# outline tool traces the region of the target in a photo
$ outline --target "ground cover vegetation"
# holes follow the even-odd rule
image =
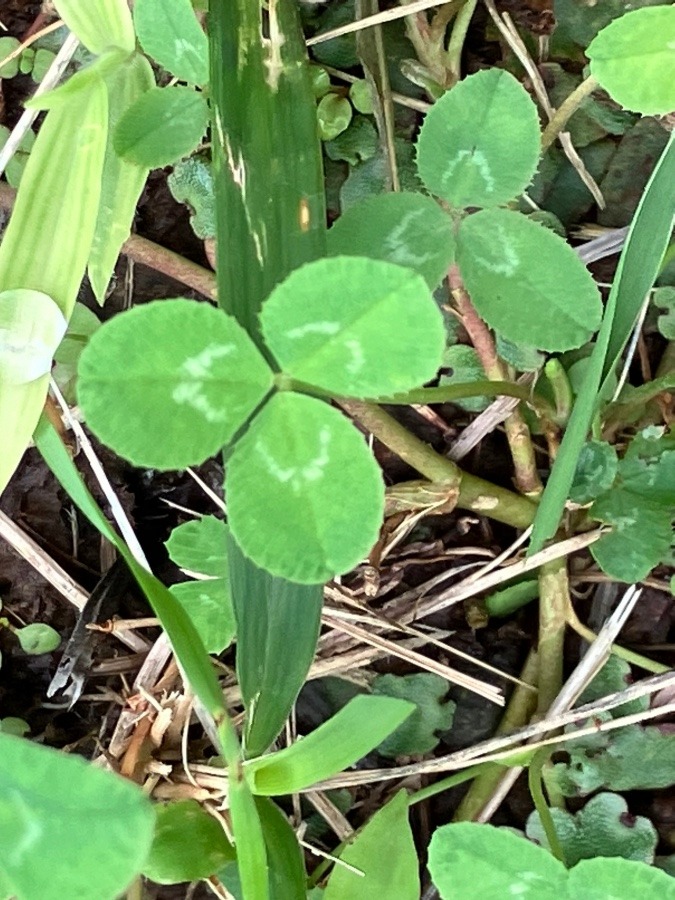
[[[0,482],[5,510],[23,478],[47,477],[58,517],[67,502],[76,547],[81,529],[104,547],[108,569],[87,592],[4,511],[0,534],[79,610],[76,623],[12,601],[12,579],[0,621],[5,676],[0,727],[0,897],[20,899],[122,897],[348,898],[675,897],[672,821],[675,739],[672,732],[673,524],[675,481],[673,310],[675,7],[664,3],[515,2],[378,4],[373,0],[211,0],[56,0],[24,33],[0,38],[3,97],[25,86],[14,128],[0,126],[1,204],[8,216],[0,245]],[[175,502],[170,533],[139,541],[133,526],[143,507],[123,502],[131,482],[108,477],[120,464],[145,486],[164,477],[198,485],[196,505]],[[189,216],[198,263],[133,233],[153,183]],[[133,260],[172,279],[175,287],[135,294]],[[43,674],[37,705],[11,686],[34,661]],[[55,709],[83,712],[75,735],[57,736]],[[120,620],[121,597],[137,592],[135,612]],[[120,265],[125,266],[124,302],[113,308]],[[107,679],[98,694],[81,693],[96,674]]]

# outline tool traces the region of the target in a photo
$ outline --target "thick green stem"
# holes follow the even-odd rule
[[[504,775],[504,767],[496,766],[484,774],[475,779],[455,814],[454,821],[472,821],[476,819],[498,786]],[[529,689],[523,686],[516,686],[496,733],[503,734],[513,731],[527,724],[534,712],[537,696]],[[538,657],[536,651],[530,651],[519,678],[528,685],[536,684],[538,673]]]
[[[566,558],[542,565],[539,575],[539,632],[538,651],[540,663],[538,685],[539,691],[537,713],[541,716],[545,715],[562,686],[563,676],[563,651],[565,630],[569,603],[569,588],[566,564]]]
[[[463,284],[458,267],[453,265],[449,272],[449,281],[453,297],[465,328],[477,353],[486,374],[491,381],[507,381],[506,367],[497,354],[494,340],[490,331],[478,314]],[[516,485],[521,492],[530,498],[540,496],[543,488],[537,469],[535,456],[529,430],[519,410],[515,410],[505,421],[504,425],[514,464]]]
[[[352,400],[341,400],[340,405],[375,437],[421,474],[433,482],[458,484],[459,488],[458,506],[484,515],[517,528],[527,528],[532,521],[536,510],[535,504],[526,498],[463,471],[453,462],[440,455],[428,445],[413,435],[402,425],[379,406],[362,401]]]

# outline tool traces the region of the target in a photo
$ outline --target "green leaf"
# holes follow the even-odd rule
[[[204,239],[215,237],[215,207],[214,184],[211,163],[200,156],[193,156],[177,163],[168,177],[167,183],[172,195],[177,201],[185,204],[190,211],[190,224],[197,237]]]
[[[270,896],[275,900],[306,900],[306,883],[307,879],[302,852],[294,831],[284,814],[272,801],[264,797],[255,797],[255,803],[262,826],[267,852],[270,886]]]
[[[556,764],[553,768],[553,777],[558,789],[567,797],[582,797],[601,789],[618,791],[642,789],[660,789],[670,786],[675,780],[675,735],[664,731],[656,726],[631,725],[605,734],[595,734],[569,741],[563,747],[569,755],[568,762]],[[600,714],[600,720],[608,720],[612,716]]]
[[[208,82],[209,68],[208,41],[195,16],[190,0],[136,0],[133,11],[133,19],[139,41],[145,52],[175,77],[182,81],[201,86]]]
[[[663,337],[669,340],[675,340],[675,287],[671,286],[663,286],[655,289],[652,296],[652,305],[659,309],[665,310],[665,312],[659,316],[657,323],[658,328]]]
[[[339,865],[335,865],[323,895],[326,900],[373,900],[380,897],[389,900],[418,900],[420,893],[417,852],[408,819],[408,800],[406,792],[401,790],[372,817],[340,854],[340,860],[354,869]]]
[[[59,900],[76,897],[80,900],[115,900],[138,873],[147,855],[152,839],[154,816],[151,804],[138,787],[112,773],[93,766],[76,756],[71,756],[0,732],[0,875],[15,895],[25,900]],[[68,840],[55,841],[54,835],[68,833]]]
[[[602,310],[600,295],[593,279],[570,246],[549,230],[517,213],[506,210],[486,210],[463,219],[458,236],[458,263],[463,278],[477,311],[488,324],[509,340],[551,352],[576,348],[587,342],[599,326]]]
[[[454,256],[454,239],[451,220],[438,204],[425,195],[405,192],[377,195],[348,208],[328,232],[328,252],[330,256],[366,256],[372,259],[383,260],[412,269],[425,278],[430,288],[435,288],[445,276]]]
[[[272,383],[272,372],[242,328],[230,317],[207,304],[177,299],[149,303],[112,318],[94,334],[81,356],[78,383],[78,398],[90,428],[111,448],[137,465],[166,469],[178,469],[201,462],[227,444],[265,396]]]
[[[583,900],[634,900],[638,897],[662,900],[675,900],[675,880],[664,872],[640,862],[635,862],[617,858],[609,859],[598,858],[582,861],[570,871],[567,886],[569,898],[583,898]]]
[[[400,725],[414,710],[413,704],[393,698],[359,695],[321,726],[290,746],[276,752],[244,763],[244,772],[254,794],[266,796],[289,794],[302,790],[351,766],[364,756]]]
[[[295,271],[271,293],[260,314],[261,326],[267,345],[286,375],[333,393],[362,397],[372,397],[405,391],[432,378],[439,367],[445,339],[442,315],[421,276],[388,262],[354,257],[337,257],[311,263]]]
[[[132,18],[127,0],[88,0],[87,4],[79,0],[53,0],[58,14],[68,27],[87,48],[92,53],[97,55],[111,47],[117,47],[131,54],[135,48],[135,37]]]
[[[324,144],[325,154],[332,160],[343,160],[356,167],[360,162],[373,158],[379,150],[379,139],[376,129],[371,120],[361,115],[355,115],[348,128],[334,139]]]
[[[528,556],[540,550],[558,527],[573,478],[580,449],[586,440],[594,414],[605,396],[605,389],[615,373],[617,362],[632,330],[647,293],[657,276],[672,229],[673,206],[663,202],[675,175],[675,136],[671,135],[668,146],[659,160],[642,197],[630,227],[607,302],[603,319],[586,371],[583,386],[579,391],[555,462],[534,520]]]
[[[41,291],[17,288],[0,292],[0,381],[14,385],[26,384],[50,373],[54,354],[67,329],[67,322],[61,310],[51,297]]]
[[[188,614],[208,653],[218,654],[231,644],[236,632],[236,625],[228,581],[224,578],[209,578],[179,583],[172,586],[170,591]]]
[[[257,567],[245,556],[230,534],[228,544],[231,590],[237,622],[237,677],[246,709],[246,717],[242,741],[246,757],[259,756],[269,748],[284,726],[313,661],[319,633],[323,598],[323,586],[294,584]]]
[[[68,325],[68,329],[54,356],[55,363],[51,373],[58,386],[69,404],[76,405],[75,389],[78,363],[80,356],[90,337],[101,326],[97,316],[81,303],[77,302],[75,306]]]
[[[227,715],[221,689],[209,658],[190,619],[178,602],[161,582],[138,565],[126,545],[110,525],[86,487],[69,454],[54,427],[43,414],[35,431],[35,441],[43,458],[75,504],[100,533],[112,543],[126,562],[162,624],[194,692],[213,716],[220,719]]]
[[[203,95],[187,87],[178,85],[164,88],[156,87],[146,92],[127,109],[116,127],[113,140],[115,151],[126,160],[149,169],[160,168],[170,164],[187,155],[198,146],[205,134],[209,118],[208,105]]]
[[[457,384],[464,384],[485,380],[485,373],[477,353],[473,347],[457,344],[446,348],[443,356],[441,376],[439,380],[439,386]],[[488,407],[490,401],[482,397],[459,399],[455,401],[457,405],[468,411],[479,412]]]
[[[228,530],[224,521],[210,515],[183,524],[173,529],[165,545],[171,559],[177,566],[186,571],[216,578],[228,578],[227,542]]]
[[[135,54],[123,64],[116,67],[106,80],[109,105],[109,120],[102,176],[99,209],[87,267],[90,282],[98,303],[103,304],[110,279],[122,245],[129,236],[138,201],[146,181],[149,169],[119,157],[113,147],[114,132],[120,118],[133,102],[154,86],[155,82],[151,66],[141,54]]]
[[[21,718],[8,716],[0,720],[0,732],[18,737],[23,737],[29,733],[31,729],[28,723]]]
[[[228,464],[226,482],[229,522],[234,537],[246,556],[273,574],[305,584],[320,583],[351,569],[367,555],[376,540],[383,514],[384,488],[380,471],[363,438],[341,413],[319,400],[302,395],[283,393],[273,397],[253,421],[244,437],[238,442]]]
[[[533,178],[539,160],[540,146],[539,122],[535,105],[525,90],[512,75],[503,70],[492,68],[470,75],[439,99],[427,114],[421,129],[417,146],[417,159],[419,174],[427,189],[459,209],[467,207],[494,207],[510,201],[523,191]]]
[[[21,45],[17,37],[5,36],[0,38],[0,61],[3,60],[12,53]],[[19,72],[19,58],[15,57],[0,67],[0,79],[11,79]]]
[[[429,849],[428,866],[433,881],[443,900],[502,900],[506,896],[516,896],[525,900],[559,900],[566,895],[567,872],[562,864],[549,853],[511,832],[485,824],[467,823],[456,823],[437,828],[432,837]]]
[[[601,538],[591,551],[603,570],[617,579],[633,582],[643,579],[649,571],[666,557],[672,541],[672,512],[675,507],[675,451],[669,438],[661,436],[659,429],[654,429],[655,433],[648,430],[638,435],[619,464],[616,484],[596,500],[590,510],[591,516],[612,526],[612,531]]]
[[[349,96],[354,107],[361,113],[371,115],[374,113],[373,93],[370,83],[365,79],[360,79],[352,83],[349,90]]]
[[[581,448],[575,473],[569,496],[574,503],[583,504],[591,502],[610,488],[614,481],[618,467],[618,459],[614,447],[604,441],[589,441]]]
[[[29,129],[23,137],[19,145],[11,159],[9,160],[5,169],[5,176],[11,187],[18,188],[30,154],[36,138],[35,133]],[[0,150],[4,147],[11,131],[3,124],[0,128]]]
[[[546,361],[546,356],[532,346],[522,343],[514,343],[505,339],[497,334],[496,347],[498,355],[506,362],[520,372],[534,372],[540,370],[544,365]]]
[[[235,858],[235,851],[226,836],[221,824],[194,800],[182,800],[156,806],[156,826],[150,853],[143,866],[143,875],[159,884],[171,884],[207,878],[212,875],[227,862]]]
[[[317,106],[317,119],[320,138],[325,141],[330,141],[346,130],[352,120],[353,110],[349,100],[334,93],[329,93],[322,97]]]
[[[37,655],[45,653],[49,653],[57,649],[61,641],[61,637],[57,631],[49,625],[42,623],[33,623],[24,627],[15,629],[15,633],[21,646],[22,650],[28,654]]]
[[[439,742],[438,732],[448,731],[452,725],[456,704],[445,699],[450,687],[449,683],[439,676],[431,673],[420,673],[405,676],[387,675],[378,676],[372,684],[373,694],[400,698],[414,703],[416,708],[409,718],[378,746],[377,750],[381,755],[393,758],[404,755],[425,754],[435,749]]]
[[[613,21],[598,34],[587,48],[586,54],[590,60],[591,73],[616,102],[628,109],[647,115],[667,114],[675,108],[675,46],[672,39],[675,34],[675,6],[665,5],[631,11]]]
[[[552,807],[550,811],[558,838],[563,848],[566,866],[572,867],[581,860],[597,857],[620,857],[649,864],[653,862],[658,836],[653,824],[646,817],[630,815],[625,799],[621,795],[605,792],[594,796],[584,807],[574,815],[563,809]],[[527,819],[526,836],[550,850],[545,832],[541,825],[539,813],[535,811]]]

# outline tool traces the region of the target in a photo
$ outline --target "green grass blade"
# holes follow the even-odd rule
[[[271,893],[275,900],[307,900],[306,875],[303,857],[293,829],[283,813],[271,800],[263,797],[255,797],[255,804],[262,824],[269,862],[269,873]]]
[[[631,224],[609,296],[602,323],[588,366],[583,386],[576,399],[564,437],[535,518],[528,554],[536,553],[556,533],[572,482],[580,449],[586,439],[598,406],[598,398],[608,376],[614,367],[633,327],[638,312],[657,275],[673,226],[674,204],[672,186],[675,181],[675,135],[671,134],[670,140],[654,170],[644,192]]]
[[[113,544],[124,559],[160,620],[170,640],[175,653],[195,693],[216,720],[223,719],[226,713],[220,688],[208,655],[188,615],[180,604],[160,581],[141,567],[133,557],[124,541],[118,536],[89,492],[58,434],[46,416],[42,416],[35,431],[35,443],[48,466],[83,515]]]
[[[258,333],[257,312],[272,288],[301,263],[326,255],[324,187],[315,106],[306,65],[305,50],[295,1],[277,0],[269,4],[269,27],[265,24],[262,0],[231,0],[211,3],[210,20],[212,67],[211,80],[215,122],[214,152],[217,211],[219,302],[254,336]],[[261,34],[271,35],[263,45]]]
[[[275,739],[289,714],[312,662],[320,625],[322,588],[315,585],[300,585],[280,579],[257,567],[242,555],[234,539],[230,537],[228,551],[232,594],[238,626],[237,676],[248,712],[243,740],[246,757],[254,757],[266,751]]]
[[[288,747],[244,764],[245,773],[254,793],[265,796],[290,794],[304,789],[333,775],[354,764],[390,735],[416,708],[414,704],[396,698],[373,695],[357,695],[332,717],[305,737]]]

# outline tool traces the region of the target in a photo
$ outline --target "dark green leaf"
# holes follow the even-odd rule
[[[374,694],[400,698],[414,703],[416,708],[409,718],[377,747],[378,751],[381,755],[392,758],[403,755],[426,754],[435,749],[439,741],[438,732],[448,731],[452,725],[456,704],[445,699],[450,687],[449,683],[439,676],[429,673],[419,673],[406,676],[386,675],[379,676],[373,683],[372,688]]]
[[[230,582],[237,621],[237,676],[247,713],[243,739],[245,754],[250,757],[259,756],[267,750],[283,728],[313,660],[319,632],[323,595],[323,585],[299,585],[275,577],[245,558],[235,541],[230,536],[229,543]]]
[[[574,503],[585,504],[590,502],[609,489],[614,481],[618,466],[618,459],[615,449],[604,441],[589,441],[581,448],[573,483],[570,489],[570,498]]]

